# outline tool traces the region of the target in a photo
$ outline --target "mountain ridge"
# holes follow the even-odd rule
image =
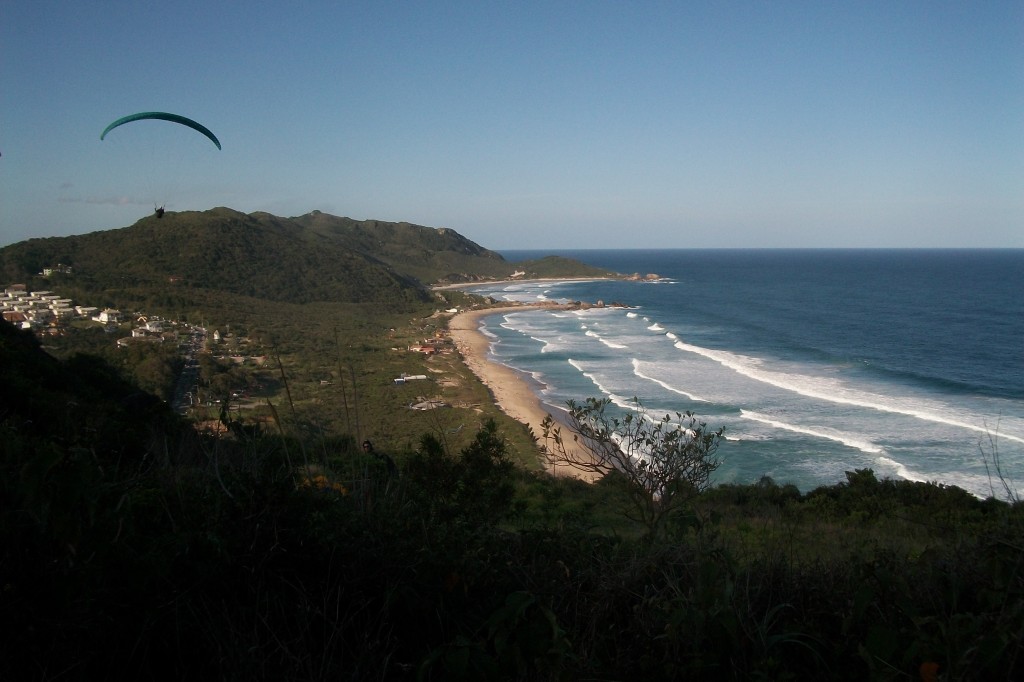
[[[148,216],[129,226],[74,236],[31,239],[0,248],[0,270],[8,283],[37,280],[42,269],[60,264],[71,266],[76,289],[114,291],[174,286],[217,291],[264,300],[303,303],[326,301],[369,303],[427,301],[429,284],[509,278],[517,271],[527,276],[552,276],[552,268],[565,276],[601,276],[614,274],[573,261],[537,261],[536,273],[529,263],[509,263],[499,254],[483,247],[450,228],[433,228],[410,223],[352,219],[315,211],[289,219],[264,212],[243,213],[225,206],[202,211],[166,212],[162,218]]]

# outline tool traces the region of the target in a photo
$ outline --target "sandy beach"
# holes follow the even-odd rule
[[[541,423],[549,413],[527,383],[511,368],[488,360],[489,340],[479,329],[480,319],[485,316],[500,314],[510,309],[504,307],[469,311],[458,313],[449,322],[450,333],[465,363],[490,390],[498,406],[511,417],[529,426],[538,438],[542,437]],[[548,464],[546,469],[556,475],[576,477],[590,482],[599,478],[596,474],[563,464],[553,466]],[[560,307],[554,304],[543,305],[515,306],[519,308]]]

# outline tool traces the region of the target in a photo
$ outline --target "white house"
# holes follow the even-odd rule
[[[92,319],[102,323],[115,323],[120,321],[121,317],[120,311],[113,309],[105,309]]]

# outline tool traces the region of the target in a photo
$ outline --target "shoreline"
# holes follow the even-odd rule
[[[481,319],[487,316],[501,314],[510,310],[529,309],[566,309],[566,305],[548,303],[503,306],[465,311],[455,314],[449,321],[449,332],[464,363],[490,391],[496,405],[509,416],[528,426],[538,439],[542,438],[542,422],[548,414],[557,419],[555,414],[547,410],[538,396],[516,370],[490,359],[490,341],[479,329]],[[543,469],[556,476],[569,476],[592,483],[601,477],[596,473],[577,468],[565,463],[552,464],[549,460]]]
[[[523,279],[507,279],[485,280],[437,285],[433,285],[429,288],[434,291],[439,291],[460,289],[501,284],[517,284],[543,282],[565,282],[569,283],[599,281],[614,280],[618,278],[607,276],[605,277],[593,276],[591,277],[547,277]]]

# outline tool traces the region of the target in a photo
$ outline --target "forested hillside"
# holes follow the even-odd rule
[[[161,219],[151,215],[128,227],[75,236],[27,240],[0,249],[0,272],[7,283],[39,281],[41,269],[61,264],[72,267],[72,277],[58,275],[56,280],[72,288],[79,298],[105,292],[115,299],[145,299],[157,291],[188,289],[280,302],[305,303],[320,301],[398,305],[428,300],[425,286],[439,281],[452,282],[509,277],[518,270],[524,276],[599,276],[613,273],[560,258],[557,269],[544,262],[538,270],[531,262],[513,264],[450,229],[374,221],[358,221],[315,212],[296,218],[283,218],[264,213],[244,214],[224,207],[201,212],[165,213]]]
[[[6,247],[1,253],[6,281],[23,281],[37,274],[42,268],[59,263],[72,266],[76,286],[102,290],[181,287],[229,293],[273,301],[308,302],[326,300],[343,300],[353,302],[423,300],[424,294],[415,281],[367,255],[346,247],[342,242],[319,236],[287,221],[245,215],[225,208],[199,213],[166,213],[162,219],[148,217],[127,228],[69,237],[31,240]]]

